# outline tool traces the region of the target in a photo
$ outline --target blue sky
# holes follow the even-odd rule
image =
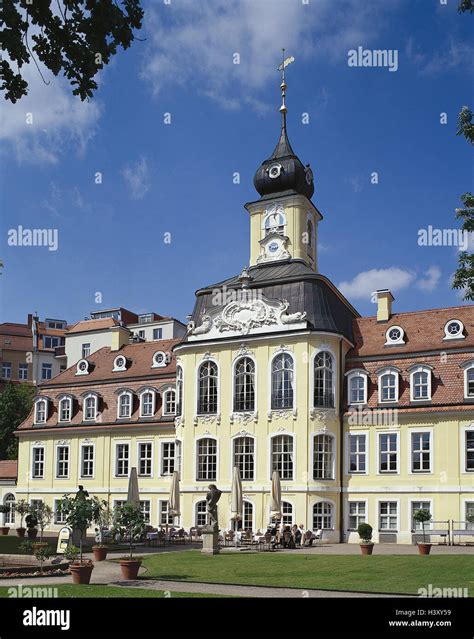
[[[255,0],[230,3],[224,0],[173,0],[169,6],[158,0],[145,3],[146,19],[140,38],[127,52],[120,52],[100,77],[96,98],[86,105],[70,95],[65,83],[46,72],[50,85],[44,86],[33,68],[26,71],[31,83],[30,96],[14,105],[2,104],[1,129],[2,286],[1,321],[25,321],[28,311],[77,322],[93,310],[119,305],[139,312],[154,311],[183,319],[192,311],[195,290],[241,271],[249,258],[249,225],[244,203],[258,198],[252,182],[256,168],[272,151],[279,134],[279,64],[282,45],[297,60],[288,70],[288,131],[293,148],[304,163],[310,162],[316,177],[315,204],[325,216],[319,227],[319,269],[345,292],[362,315],[375,314],[369,293],[377,288],[392,288],[396,311],[406,311],[462,304],[460,295],[449,287],[457,256],[456,247],[419,247],[418,231],[430,225],[443,229],[455,228],[454,215],[461,194],[472,188],[472,148],[455,134],[457,114],[463,105],[473,105],[472,16],[456,14],[457,0],[408,0],[327,2],[322,0]],[[59,250],[7,246],[7,230],[18,227],[58,229]],[[398,50],[398,70],[348,67],[348,50],[359,48]],[[378,172],[379,184],[371,184],[371,173]],[[25,124],[26,113],[33,113],[33,124]],[[440,113],[447,113],[447,125],[440,124]],[[171,124],[164,124],[164,113],[171,113]],[[302,113],[309,113],[309,124],[302,124]],[[233,182],[233,173],[240,172],[240,185]],[[171,244],[164,243],[164,233],[171,233]],[[94,183],[97,172],[102,173],[102,184]],[[233,54],[240,54],[240,64],[233,64]],[[97,291],[102,294],[102,304],[95,303]]]

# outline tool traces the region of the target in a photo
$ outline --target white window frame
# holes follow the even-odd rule
[[[153,477],[154,459],[154,448],[152,440],[141,440],[137,442],[137,475],[140,477],[149,478]],[[151,446],[151,451],[150,456],[145,458],[146,461],[149,462],[150,468],[150,473],[141,473],[142,451],[142,446]]]
[[[338,360],[335,355],[329,347],[327,347],[315,351],[312,358],[311,375],[311,386],[310,390],[311,404],[311,408],[317,410],[319,409],[324,410],[335,410],[337,400],[336,385]],[[329,393],[332,405],[326,406],[324,403],[320,404],[315,404],[315,383],[316,379],[315,370],[316,358],[321,355],[328,355],[331,361],[331,368],[325,367],[321,367],[321,369],[328,369],[331,373],[331,386]],[[296,386],[294,383],[294,407],[296,404]],[[294,356],[293,358],[294,372],[296,368]],[[328,394],[328,390],[326,388],[326,394]]]
[[[368,392],[368,374],[366,370],[360,369],[354,369],[345,374],[347,378],[347,397],[349,405],[363,405],[367,404]],[[362,377],[363,381],[363,399],[359,401],[352,401],[352,393],[351,384],[353,379]]]
[[[237,433],[231,440],[231,460],[230,467],[233,471],[234,466],[236,466],[235,457],[235,445],[237,440],[242,439],[251,439],[253,444],[253,474],[251,478],[244,478],[241,471],[241,477],[242,481],[255,481],[256,473],[256,463],[257,459],[256,452],[256,438],[252,435],[248,433],[244,435],[241,433]]]
[[[169,388],[163,392],[163,415],[175,415],[176,413],[177,399],[177,393],[175,389],[173,388]],[[175,394],[174,395],[174,407],[175,407],[174,411],[168,411],[167,409],[168,399],[168,395],[171,393]]]
[[[158,518],[158,525],[161,526],[167,526],[165,525],[172,526],[173,524],[173,517],[169,513],[169,500],[165,499],[161,499],[157,501],[159,505]]]
[[[310,529],[313,530],[331,531],[335,530],[336,506],[333,500],[321,498],[322,499],[318,499],[311,504],[310,517],[311,515]],[[331,506],[330,521],[331,527],[326,527],[316,528],[314,525],[314,520],[315,516],[314,512],[315,506],[320,504],[327,504]],[[317,516],[323,517],[327,517],[329,515],[323,513]]]
[[[464,330],[464,325],[462,321],[456,318],[452,318],[445,324],[444,329],[444,334],[443,341],[448,340],[458,340],[465,339]],[[458,323],[460,327],[459,333],[455,334],[450,334],[448,331],[448,326],[454,322]]]
[[[117,400],[117,419],[130,419],[132,415],[133,411],[133,393],[128,390],[123,390],[118,393]],[[121,398],[126,395],[129,397],[129,408],[128,415],[124,416],[120,414],[121,410]]]
[[[421,522],[420,524],[420,528],[417,528],[417,522],[413,522],[413,504],[418,503],[428,503],[428,509],[432,516],[432,522],[436,519],[433,510],[433,498],[425,498],[421,496],[417,499],[409,499],[408,504],[408,516],[409,528],[412,533],[420,534],[422,531]],[[431,521],[425,523],[425,530],[428,531],[432,526]]]
[[[283,481],[294,481],[296,473],[297,466],[296,465],[296,454],[295,437],[294,433],[281,432],[270,434],[269,457],[269,465],[270,481],[273,474],[273,454],[274,456],[273,448],[273,444],[274,440],[280,437],[288,437],[291,439],[292,443],[291,460],[292,458],[292,469],[291,478],[284,478],[279,470],[280,480]]]
[[[352,476],[367,475],[369,474],[369,442],[370,440],[369,431],[349,431],[346,435],[346,475]],[[357,452],[358,457],[363,454],[365,457],[365,471],[352,471],[350,467],[351,451],[351,437],[358,437],[360,436],[365,438],[365,453]]]
[[[295,357],[294,353],[287,349],[279,350],[273,354],[269,362],[268,383],[268,412],[290,411],[294,411],[296,403],[297,383],[297,374],[295,362]],[[273,364],[275,359],[281,355],[286,355],[290,357],[292,361],[292,371],[293,375],[292,380],[292,387],[293,395],[292,400],[292,405],[284,408],[272,407],[273,379]],[[312,404],[312,396],[311,398],[311,406]]]
[[[59,508],[59,505],[62,501],[62,499],[54,499],[54,503],[53,507],[54,511],[54,520],[53,520],[55,525],[65,525],[66,523],[65,513],[63,513],[62,509]]]
[[[332,433],[326,432],[317,432],[312,435],[312,454],[311,477],[311,481],[315,482],[328,481],[332,481],[335,479],[336,463],[336,441],[335,437]],[[316,453],[315,440],[320,437],[327,438],[331,441],[331,462],[330,477],[315,477],[315,468],[314,470]],[[327,453],[323,450],[324,455]]]
[[[20,363],[18,369],[18,378],[19,380],[24,381],[28,380],[28,376],[29,368],[27,363]],[[23,374],[26,373],[25,375]]]
[[[75,375],[77,376],[82,375],[88,375],[90,371],[90,367],[89,362],[85,359],[81,359],[77,362],[76,367],[76,371]]]
[[[93,422],[97,421],[98,413],[98,395],[94,393],[87,393],[83,398],[83,420],[86,421]],[[87,417],[87,400],[92,399],[94,400],[94,417]]]
[[[11,362],[2,362],[2,378],[5,379],[11,379],[12,375],[12,366]],[[8,372],[8,374],[4,373]]]
[[[131,462],[131,443],[128,441],[121,441],[119,442],[115,442],[115,448],[114,471],[114,477],[119,478],[128,478],[130,474]],[[122,473],[120,475],[118,471],[119,467],[119,461],[125,461],[118,458],[119,446],[127,446],[128,453],[127,456],[127,473]]]
[[[461,473],[469,476],[474,473],[474,467],[468,470],[467,465],[467,454],[468,450],[467,445],[467,433],[474,433],[474,422],[469,425],[462,427],[460,433],[461,457]]]
[[[400,533],[400,499],[393,499],[387,498],[385,499],[377,499],[377,530],[379,534],[392,533]],[[395,503],[397,508],[396,517],[396,528],[381,528],[381,516],[390,517],[395,517],[389,513],[382,515],[381,510],[381,504],[384,503]]]
[[[412,475],[425,475],[434,473],[433,465],[434,455],[433,456],[434,446],[434,434],[432,428],[419,428],[415,427],[408,430],[408,472]],[[421,435],[428,434],[430,443],[429,452],[429,463],[430,465],[429,470],[413,470],[414,455],[413,446],[413,435]]]
[[[471,394],[468,393],[468,374],[470,370],[474,371],[474,360],[463,365],[464,373],[464,399],[469,399],[474,400],[474,392]]]
[[[295,522],[295,508],[293,503],[287,499],[283,499],[281,503],[282,511],[282,525],[287,526],[293,526]],[[285,512],[285,507],[288,511],[288,506],[290,511],[291,512]]]
[[[207,521],[206,506],[206,501],[202,499],[198,499],[193,505],[193,510],[194,520],[193,526],[197,527],[201,527],[205,525]],[[198,522],[198,517],[200,514],[201,518],[204,514],[204,524]]]
[[[196,400],[195,405],[196,415],[200,415],[204,416],[209,415],[220,415],[221,376],[221,372],[219,364],[217,360],[213,358],[207,358],[198,362],[197,364],[195,376],[196,384]],[[216,410],[212,412],[205,412],[203,413],[198,410],[201,408],[200,383],[200,372],[201,366],[208,363],[212,363],[215,364],[217,371],[217,380],[216,389],[217,393],[216,406]]]
[[[389,366],[381,369],[377,371],[378,379],[378,402],[381,404],[391,404],[395,403],[399,401],[399,379],[400,373],[399,369]],[[383,397],[382,378],[386,375],[390,375],[395,377],[395,382],[394,386],[395,390],[395,399],[384,399]]]
[[[63,395],[59,397],[58,404],[58,422],[65,423],[65,422],[69,423],[72,419],[73,407],[73,401],[71,395]],[[62,406],[63,402],[67,402],[69,406],[69,418],[65,419],[62,418],[62,413],[63,409]]]
[[[238,354],[234,359],[232,365],[231,391],[232,413],[236,414],[241,413],[255,413],[257,410],[258,397],[257,378],[257,364],[254,357],[248,354]],[[239,411],[235,410],[236,398],[236,372],[237,364],[244,359],[248,359],[253,362],[254,370],[253,375],[254,397],[254,404],[253,409]]]
[[[79,471],[81,479],[93,479],[95,476],[95,444],[91,442],[90,443],[86,442],[81,442],[80,447],[80,454],[79,465],[80,463]],[[83,475],[84,465],[84,448],[89,447],[92,449],[92,460],[87,460],[87,463],[92,463],[92,474],[88,475]]]
[[[176,417],[182,417],[184,408],[183,404],[184,390],[184,370],[182,365],[178,364],[176,368]]]
[[[196,482],[209,481],[215,482],[219,475],[219,451],[218,438],[211,436],[204,436],[195,440],[195,474]],[[204,440],[211,440],[215,442],[216,451],[215,455],[216,459],[216,470],[214,478],[199,478],[199,465],[198,461],[199,457],[199,444]]]
[[[403,328],[397,325],[391,325],[387,330],[385,336],[386,340],[384,345],[387,346],[404,345],[405,343],[404,336],[405,338],[405,333]],[[389,336],[390,332],[395,329],[400,330],[400,337],[395,340],[391,340]]]
[[[44,445],[32,445],[31,468],[31,477],[34,481],[34,479],[44,479],[45,475],[44,473],[45,469],[46,457],[46,450]],[[42,450],[42,460],[38,461],[35,460],[35,454],[37,450]],[[41,464],[42,471],[41,474],[35,474],[35,463]]]
[[[85,359],[90,356],[91,352],[91,344],[89,343],[82,343],[81,346],[81,358],[82,360]]]
[[[41,380],[44,381],[48,381],[52,379],[53,375],[53,367],[52,363],[46,362],[42,362],[41,367]],[[49,376],[45,375],[45,370],[49,372]]]
[[[6,526],[11,526],[15,524],[15,516],[16,512],[15,509],[16,503],[16,498],[14,493],[9,492],[4,495],[3,500],[3,506],[10,506],[10,511],[3,514],[4,524]]]
[[[147,499],[143,499],[145,500],[140,500],[139,505],[146,525],[150,525],[152,520],[151,517],[151,500]]]
[[[177,451],[177,442],[174,440],[162,440],[160,446],[161,450],[160,461],[160,475],[165,477],[168,476],[172,476],[174,470],[178,470],[177,465],[176,453]],[[173,456],[165,455],[165,446],[170,445],[174,446],[173,452]],[[172,467],[173,465],[173,470],[169,470],[168,472],[165,472],[164,464],[165,460],[169,463],[173,460]]]
[[[56,463],[55,464],[55,478],[59,480],[64,479],[70,479],[71,454],[71,449],[69,444],[57,444],[55,448]],[[64,460],[60,460],[59,452],[61,448],[67,451],[67,458]],[[60,463],[65,464],[67,470],[67,474],[59,474]]]
[[[352,532],[357,532],[358,526],[362,523],[368,523],[368,499],[349,499],[347,502],[347,511],[346,530]],[[351,504],[358,504],[357,511],[355,514],[351,514],[350,507]],[[354,527],[351,526],[351,517],[356,517],[357,525]],[[364,507],[364,513],[359,513],[359,507],[362,503]],[[360,521],[360,517],[364,517],[364,522]]]
[[[139,396],[139,403],[140,407],[139,412],[140,418],[152,418],[155,416],[156,408],[156,393],[155,389],[151,388],[145,388],[140,391]],[[151,414],[143,414],[144,402],[144,397],[146,393],[151,393],[152,397],[152,401],[151,406],[152,406],[152,410]]]
[[[400,432],[392,430],[393,431],[381,431],[377,432],[377,475],[391,475],[400,474]],[[382,471],[381,468],[381,436],[389,436],[394,434],[396,438],[396,470],[388,470]]]
[[[40,397],[35,400],[34,423],[39,424],[46,423],[48,419],[49,415],[48,416],[49,410],[49,400],[44,397]],[[38,416],[39,411],[38,406],[44,402],[44,415],[45,415],[44,419],[39,419]]]
[[[127,370],[127,358],[123,355],[119,355],[114,359],[112,372],[116,372],[125,371]]]
[[[417,365],[408,369],[410,376],[410,401],[417,403],[431,401],[432,397],[432,367],[425,365]],[[428,397],[416,398],[414,396],[414,378],[415,374],[424,372],[428,374],[427,381],[428,379],[427,387]]]

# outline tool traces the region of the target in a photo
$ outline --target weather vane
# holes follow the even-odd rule
[[[280,108],[280,111],[284,117],[287,111],[287,108],[285,103],[286,91],[287,86],[285,80],[285,69],[287,66],[295,61],[295,58],[292,56],[285,58],[285,50],[283,47],[282,52],[282,63],[278,66],[278,70],[282,72],[282,82],[280,86],[282,94],[282,104]]]

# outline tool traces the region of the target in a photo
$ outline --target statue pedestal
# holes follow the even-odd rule
[[[214,526],[206,525],[202,529],[203,546],[201,552],[203,554],[208,554],[215,555],[219,553],[218,525]]]

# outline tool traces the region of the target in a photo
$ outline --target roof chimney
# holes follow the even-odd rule
[[[110,347],[111,351],[117,351],[129,343],[130,331],[125,327],[118,325],[113,326],[109,329],[111,332],[111,343]]]
[[[395,299],[389,289],[386,289],[376,291],[377,299],[377,322],[387,322],[390,318],[392,314],[392,303]]]

